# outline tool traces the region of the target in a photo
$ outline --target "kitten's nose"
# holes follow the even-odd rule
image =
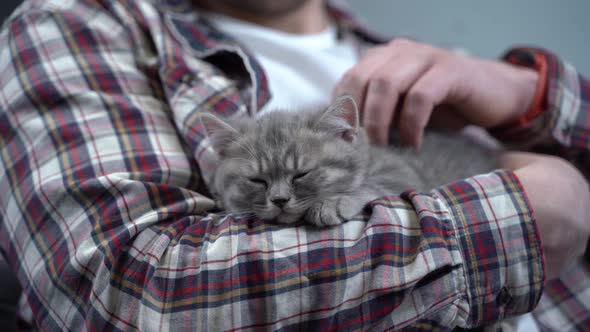
[[[290,200],[290,197],[289,197],[277,196],[279,197],[274,197],[270,199],[273,204],[280,208],[283,208],[286,203]]]

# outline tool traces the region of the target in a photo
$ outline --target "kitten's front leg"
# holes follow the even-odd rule
[[[359,195],[345,196],[334,199],[317,202],[307,211],[305,218],[307,222],[315,225],[321,227],[337,225],[350,219],[361,211],[367,203],[379,195],[371,195],[367,193],[357,194]]]
[[[337,225],[343,222],[342,221],[338,213],[337,207],[337,203],[333,200],[325,200],[314,203],[308,210],[305,216],[305,220],[309,223],[319,227],[323,227]]]

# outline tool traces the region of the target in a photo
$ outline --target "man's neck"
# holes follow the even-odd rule
[[[294,34],[309,34],[321,32],[328,26],[329,19],[325,4],[323,0],[312,0],[307,2],[300,7],[286,13],[275,15],[258,15],[240,10],[232,7],[223,5],[221,2],[218,2],[214,1],[195,1],[198,6],[207,10],[229,16],[238,19],[270,28]]]

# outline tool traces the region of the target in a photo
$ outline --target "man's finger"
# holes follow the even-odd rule
[[[451,74],[447,72],[439,67],[433,67],[422,76],[407,92],[401,114],[400,115],[399,132],[402,143],[414,146],[418,148],[421,146],[424,130],[429,120],[434,108],[438,105],[442,104],[449,92],[451,85],[449,78]]]
[[[389,140],[390,127],[395,116],[395,111],[400,98],[428,68],[429,64],[421,59],[414,56],[402,56],[404,57],[393,58],[380,68],[377,69],[369,81],[366,93],[365,102],[362,107],[363,111],[363,122],[371,139],[377,144],[386,145]]]
[[[385,53],[385,46],[379,46],[369,50],[358,63],[346,72],[334,88],[332,97],[335,97],[347,94],[352,96],[362,108],[365,98],[366,91],[369,80],[374,71],[381,66],[388,60],[387,53]]]

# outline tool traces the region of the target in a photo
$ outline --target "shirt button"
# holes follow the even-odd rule
[[[501,306],[506,306],[512,299],[512,297],[508,288],[504,287],[500,290],[500,291],[496,299],[498,305]]]

